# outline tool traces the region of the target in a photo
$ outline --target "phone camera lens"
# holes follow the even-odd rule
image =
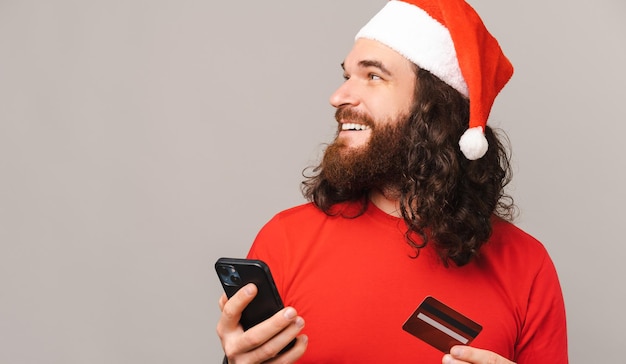
[[[241,278],[237,275],[231,275],[231,277],[230,278],[233,283],[238,285],[239,284],[241,283]]]
[[[227,275],[226,276],[230,273],[229,272],[227,268],[223,266],[219,266],[218,269],[219,274],[223,275]]]

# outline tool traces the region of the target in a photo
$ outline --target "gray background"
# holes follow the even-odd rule
[[[340,63],[349,50],[355,33],[386,1],[256,1],[168,0],[20,1],[0,0],[0,363],[212,363],[222,358],[215,331],[220,288],[211,264],[220,256],[243,256],[259,228],[277,211],[302,202],[299,190],[302,169],[318,158],[322,143],[333,137],[335,127],[327,97],[342,82]],[[522,212],[517,224],[544,242],[559,269],[568,309],[571,363],[621,362],[626,308],[623,224],[625,199],[624,186],[626,52],[626,3],[620,0],[472,1],[517,68],[514,78],[496,102],[491,124],[506,129],[513,143],[516,177],[511,189]]]

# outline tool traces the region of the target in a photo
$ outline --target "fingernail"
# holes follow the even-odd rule
[[[254,294],[254,290],[252,286],[253,285],[247,285],[244,287],[244,291],[248,296],[252,296]]]
[[[304,325],[304,319],[302,317],[298,317],[295,322],[295,323],[298,328],[302,328]]]
[[[462,347],[456,346],[452,348],[451,347],[450,354],[455,357],[459,357],[462,353],[463,350]]]
[[[448,364],[453,362],[453,361],[452,357],[448,354],[447,354],[445,355],[444,356],[442,362],[444,364]]]
[[[296,315],[296,310],[290,307],[286,309],[284,313],[284,317],[289,320],[293,319]]]
[[[302,337],[302,342],[304,343],[308,343],[308,336],[304,335]]]

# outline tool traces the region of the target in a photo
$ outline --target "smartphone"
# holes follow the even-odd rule
[[[215,264],[215,268],[223,288],[228,298],[232,297],[239,289],[249,283],[254,283],[257,287],[258,291],[256,296],[243,311],[240,322],[245,331],[246,330],[266,320],[282,309],[284,306],[275,284],[269,268],[266,263],[260,260],[233,258],[219,258]],[[279,352],[281,353],[285,352],[295,345],[295,339]]]

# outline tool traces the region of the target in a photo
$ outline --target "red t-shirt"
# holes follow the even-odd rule
[[[265,261],[270,267],[285,305],[294,307],[305,320],[303,332],[309,336],[308,348],[300,363],[441,363],[442,353],[403,330],[402,325],[426,296],[432,296],[459,311],[483,326],[483,330],[473,342],[472,346],[493,351],[520,364],[531,363],[568,363],[564,304],[560,286],[553,263],[541,243],[511,224],[494,218],[493,234],[489,242],[483,246],[479,257],[463,267],[444,267],[429,244],[415,260],[413,250],[406,242],[404,235],[406,228],[403,220],[389,215],[370,204],[365,214],[357,218],[326,215],[311,204],[305,204],[279,213],[261,229],[249,253],[249,257]]]

